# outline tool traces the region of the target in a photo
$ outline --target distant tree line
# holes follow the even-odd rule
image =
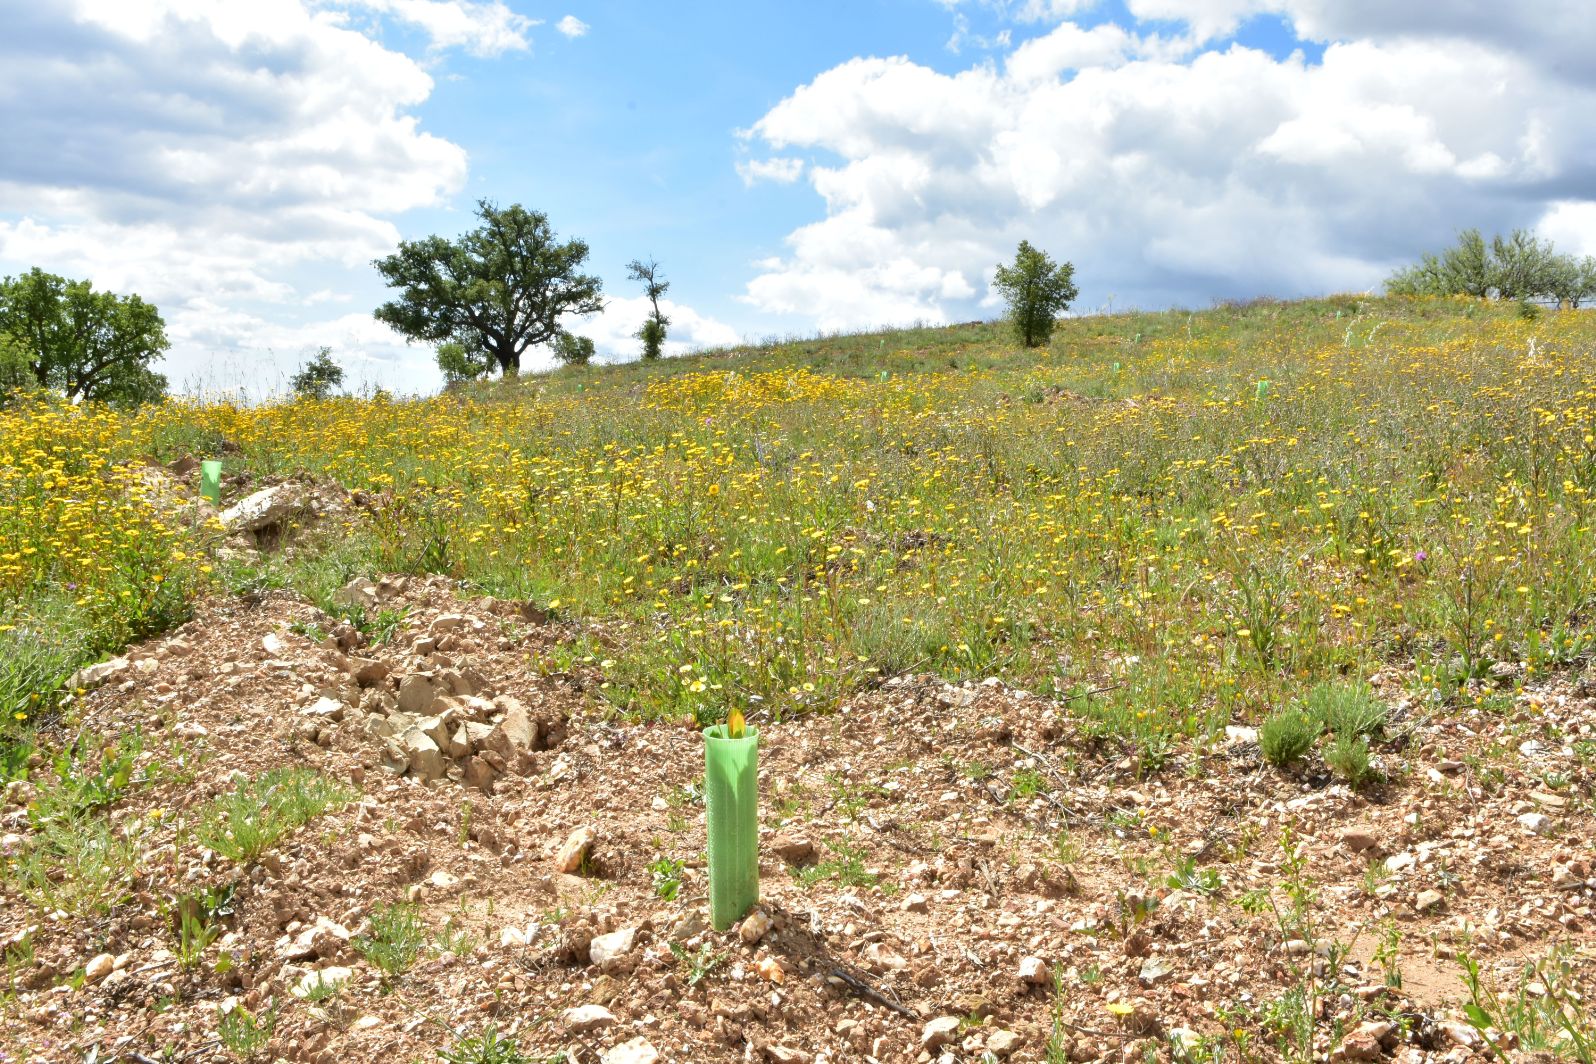
[[[1514,230],[1508,237],[1494,236],[1488,243],[1477,228],[1462,231],[1455,245],[1438,254],[1426,253],[1419,263],[1397,271],[1386,283],[1387,292],[1397,295],[1461,295],[1519,301],[1550,300],[1575,308],[1596,297],[1596,257],[1578,258],[1557,252],[1552,243],[1525,229]]]

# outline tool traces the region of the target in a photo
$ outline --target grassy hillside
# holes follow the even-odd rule
[[[1590,508],[1596,481],[1596,315],[1563,312],[1525,321],[1513,306],[1343,298],[1068,320],[1045,351],[1020,351],[997,326],[976,324],[792,342],[639,365],[569,369],[419,401],[341,399],[246,409],[173,403],[131,416],[30,404],[0,414],[0,684],[12,720],[45,713],[71,667],[173,623],[199,593],[279,586],[297,587],[322,605],[351,576],[381,572],[443,572],[495,597],[531,599],[560,615],[594,620],[589,639],[539,666],[591,671],[595,697],[622,714],[717,717],[734,703],[759,719],[832,706],[844,692],[907,669],[958,678],[997,675],[1047,695],[1072,696],[1153,768],[1170,741],[1257,719],[1314,680],[1400,661],[1427,697],[1451,701],[1499,658],[1543,668],[1588,652],[1596,584]],[[373,497],[371,509],[308,531],[292,550],[247,557],[216,555],[220,533],[158,498],[167,488],[134,461],[225,453],[228,471],[258,481],[304,471]]]

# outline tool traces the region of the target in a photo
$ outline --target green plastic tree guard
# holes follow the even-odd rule
[[[1261,400],[1268,396],[1270,389],[1270,381],[1266,379],[1261,379],[1257,382],[1256,391],[1256,397]]]
[[[727,739],[725,724],[704,729],[706,761],[705,788],[711,925],[718,931],[724,931],[743,918],[758,900],[758,857],[757,728],[747,727],[743,738]]]
[[[222,464],[219,460],[203,460],[201,464],[201,495],[215,505],[219,505],[221,497],[220,486],[220,480]]]

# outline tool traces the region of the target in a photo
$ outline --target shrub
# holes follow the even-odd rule
[[[1284,767],[1298,761],[1311,750],[1321,731],[1321,724],[1317,719],[1297,708],[1289,708],[1277,711],[1264,721],[1259,730],[1259,742],[1264,758],[1278,767]]]

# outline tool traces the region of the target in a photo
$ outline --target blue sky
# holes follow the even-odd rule
[[[1022,236],[1077,264],[1080,308],[1202,306],[1217,298],[1373,289],[1394,266],[1470,227],[1535,226],[1566,250],[1596,254],[1596,79],[1588,62],[1596,32],[1575,0],[1546,0],[1505,8],[1479,0],[955,0],[661,5],[503,0],[72,0],[46,5],[0,0],[0,121],[12,144],[0,161],[0,273],[36,266],[155,300],[171,327],[167,373],[182,390],[272,392],[315,347],[328,343],[358,382],[417,392],[438,386],[429,349],[407,345],[369,316],[385,294],[369,262],[401,238],[468,229],[477,198],[545,210],[559,233],[585,238],[612,302],[605,314],[574,324],[609,358],[632,357],[642,308],[623,266],[633,256],[656,256],[672,282],[672,353],[745,338],[996,315],[989,273]]]

